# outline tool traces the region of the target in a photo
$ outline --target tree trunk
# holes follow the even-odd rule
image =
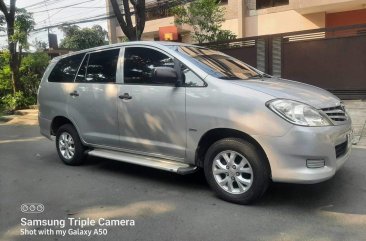
[[[10,59],[9,59],[11,74],[13,90],[13,94],[14,94],[20,90],[19,70],[20,66],[19,60],[21,59],[20,53],[17,53],[16,48],[17,48],[15,43],[11,40],[13,39],[11,38],[14,32],[13,29],[12,31],[8,31],[8,39],[9,45],[8,49],[10,54]]]
[[[11,76],[12,80],[13,94],[20,90],[19,73],[19,61],[16,50],[16,45],[13,40],[12,38],[14,34],[14,30],[16,5],[16,0],[10,0],[10,3],[9,12],[6,5],[3,0],[0,0],[0,9],[3,14],[4,14],[7,25],[8,51],[9,49],[10,57],[10,61],[9,59],[10,64]]]
[[[126,37],[130,40],[140,40],[145,26],[145,0],[122,0],[123,8],[123,14],[121,11],[118,0],[110,0],[114,13],[121,28]],[[130,8],[130,1],[132,5],[135,13],[131,13]],[[132,19],[132,15],[135,15],[135,26],[133,26]]]
[[[16,44],[13,42],[12,37],[14,33],[14,21],[13,21],[9,23],[8,24],[8,48],[10,55],[10,59],[9,59],[11,74],[13,90],[13,94],[14,94],[20,90],[19,75],[19,59],[18,54],[16,50]]]

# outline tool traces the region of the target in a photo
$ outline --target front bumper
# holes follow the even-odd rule
[[[334,176],[336,172],[345,162],[349,157],[352,144],[352,131],[351,122],[343,125],[323,127],[311,127],[293,126],[286,135],[279,137],[257,136],[255,137],[266,153],[271,167],[272,179],[275,182],[300,183],[316,183],[324,181]],[[324,160],[325,166],[318,168],[311,168],[307,167],[307,160]],[[337,157],[335,147],[347,141],[347,145],[343,153]]]

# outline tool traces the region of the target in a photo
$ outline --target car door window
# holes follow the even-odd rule
[[[184,86],[187,87],[202,87],[206,86],[205,82],[196,74],[193,71],[183,64],[181,64],[181,70],[184,82]]]
[[[170,57],[159,51],[150,48],[136,47],[129,47],[125,49],[124,66],[124,83],[127,84],[155,85],[163,85],[163,83],[159,83],[154,77],[153,79],[154,68],[159,67],[169,67],[174,68],[174,59]]]
[[[85,76],[88,63],[89,58],[89,54],[87,54],[84,59],[80,67],[75,79],[75,82],[85,82]]]
[[[67,57],[64,58],[58,61],[48,77],[48,81],[51,82],[73,82],[81,62],[85,54],[83,53],[84,54],[79,54]]]
[[[111,49],[113,50],[108,50],[97,52],[91,53],[85,58],[77,76],[77,82],[96,83],[114,83],[116,80],[116,75],[117,65],[119,53],[119,49]],[[85,78],[82,77],[85,76]]]

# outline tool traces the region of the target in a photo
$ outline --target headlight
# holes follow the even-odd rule
[[[268,107],[277,114],[286,120],[294,124],[304,126],[328,126],[332,124],[328,118],[320,113],[318,110],[313,107],[297,101],[282,99],[276,99],[278,100],[273,100],[266,103],[267,107]]]

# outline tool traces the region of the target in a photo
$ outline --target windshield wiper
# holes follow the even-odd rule
[[[242,79],[236,76],[221,76],[223,77],[219,77],[219,79],[228,80],[240,80]]]
[[[250,79],[258,79],[267,78],[271,78],[273,77],[265,73],[261,74],[262,73],[259,73],[255,76],[250,77]]]

